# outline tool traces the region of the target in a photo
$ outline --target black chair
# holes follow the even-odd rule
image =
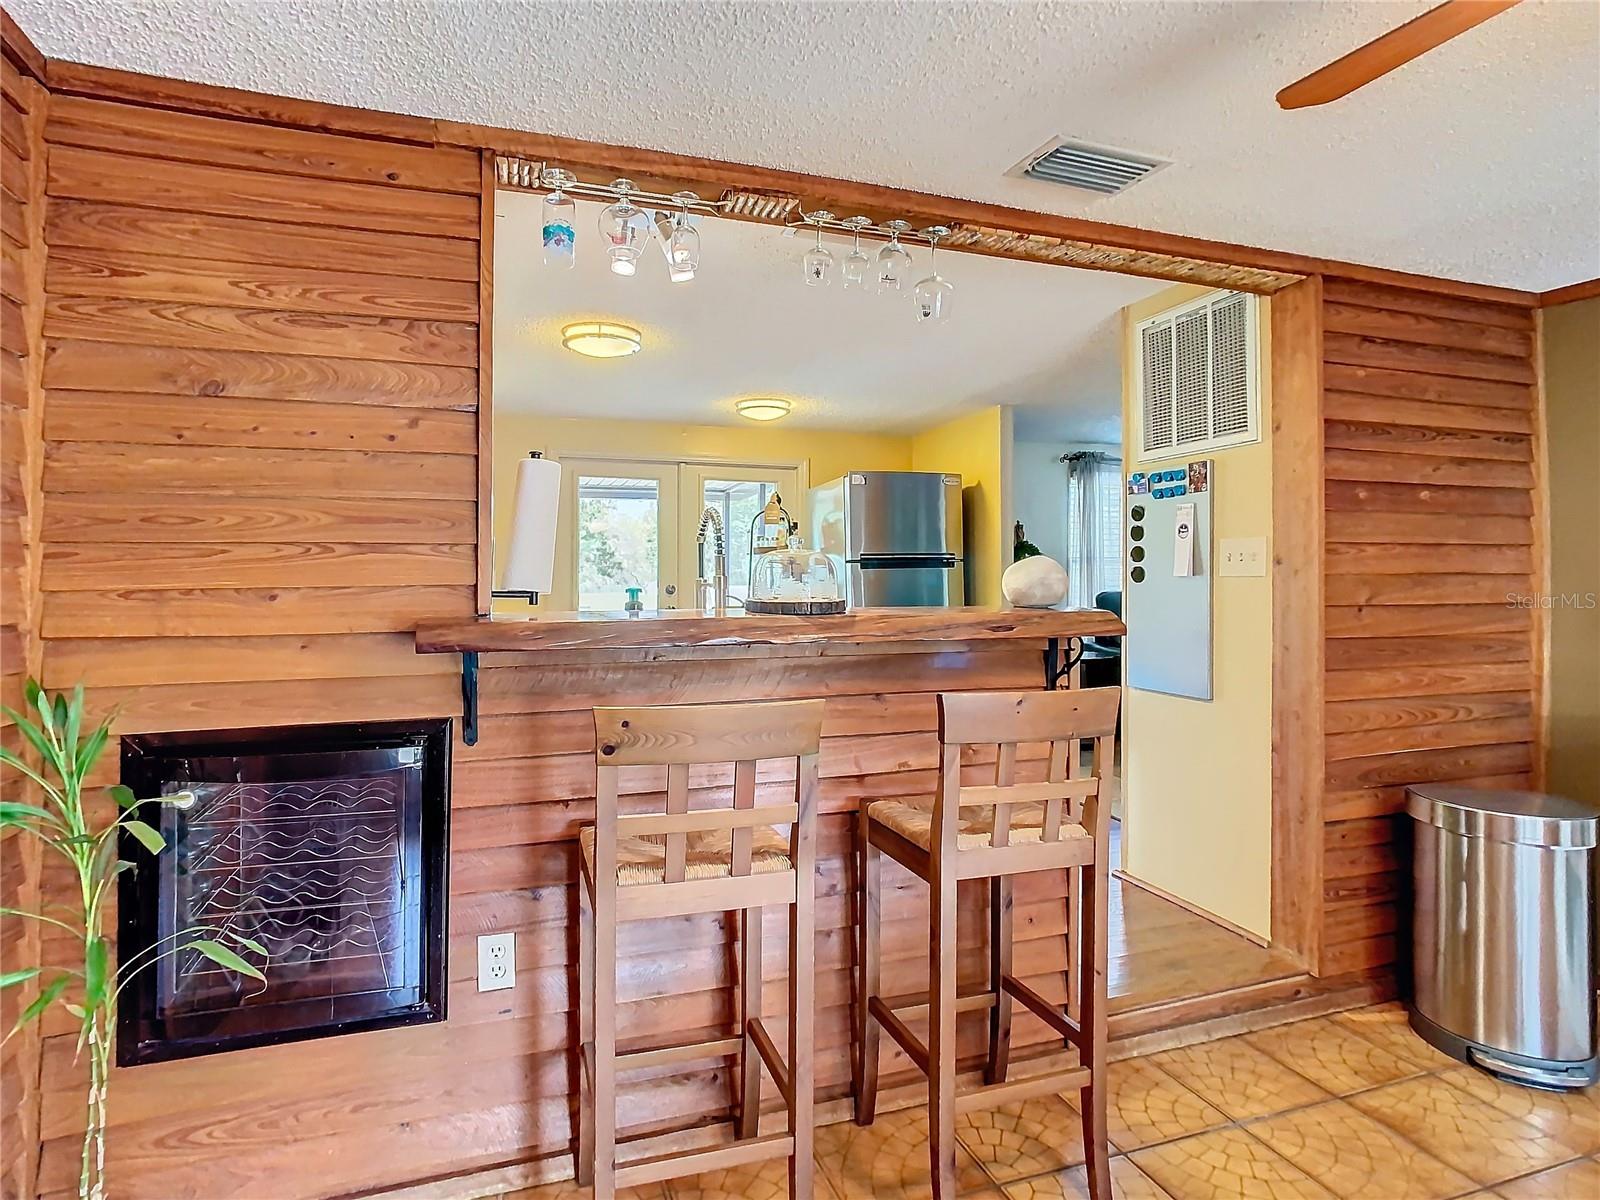
[[[1082,687],[1118,686],[1121,681],[1121,636],[1091,637],[1084,639],[1081,673]],[[1094,606],[1122,617],[1122,593],[1119,589],[1098,592],[1094,600]]]

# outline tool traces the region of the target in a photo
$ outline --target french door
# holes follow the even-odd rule
[[[750,527],[775,491],[793,520],[802,521],[800,505],[806,483],[803,467],[761,466],[712,462],[662,462],[563,455],[562,492],[557,534],[557,566],[552,608],[591,611],[621,611],[634,589],[647,610],[697,606],[694,588],[698,563],[696,536],[701,512],[709,505],[721,515],[726,533],[730,596],[741,600],[748,594]]]

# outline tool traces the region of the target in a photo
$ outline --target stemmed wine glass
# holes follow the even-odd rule
[[[864,216],[853,216],[842,223],[853,232],[854,238],[853,250],[844,258],[841,270],[843,284],[846,289],[864,289],[868,284],[871,260],[861,247],[861,230],[871,225],[871,219]]]
[[[818,211],[807,215],[803,218],[814,225],[816,229],[816,245],[801,258],[806,284],[815,287],[827,285],[834,260],[832,252],[822,245],[823,224],[833,219],[833,213],[825,211]]]
[[[679,283],[693,280],[698,268],[700,253],[700,236],[698,231],[690,222],[688,204],[699,199],[693,191],[681,191],[673,194],[673,199],[679,203],[681,211],[673,222],[666,246],[670,282]]]
[[[897,292],[901,290],[906,276],[912,266],[912,256],[899,243],[899,236],[912,228],[911,223],[903,220],[891,220],[885,227],[890,231],[891,239],[877,254],[877,279],[880,289],[886,292]]]
[[[613,182],[612,187],[618,194],[618,199],[601,212],[599,222],[600,235],[608,245],[612,273],[623,276],[633,276],[649,229],[649,221],[644,211],[633,204],[630,194],[638,189],[631,180],[619,179]]]
[[[931,274],[917,283],[913,293],[918,321],[937,321],[945,319],[953,286],[939,275],[937,268],[936,247],[939,240],[950,233],[950,228],[943,226],[933,226],[923,230],[923,236],[929,240]]]
[[[575,201],[563,191],[577,182],[575,174],[561,169],[549,169],[544,172],[544,183],[553,189],[544,198],[542,209],[542,240],[544,265],[569,269],[575,267]]]

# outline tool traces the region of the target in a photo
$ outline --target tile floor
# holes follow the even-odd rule
[[[1593,1200],[1600,1197],[1600,1090],[1561,1095],[1512,1087],[1448,1059],[1411,1034],[1399,1005],[1382,1005],[1112,1064],[1110,1119],[1114,1191],[1119,1200]],[[1053,1096],[963,1117],[958,1125],[961,1194],[981,1200],[1057,1200],[1087,1196],[1079,1118],[1068,1099]],[[925,1111],[918,1109],[883,1115],[866,1130],[847,1122],[817,1130],[818,1200],[919,1200],[929,1196]],[[779,1200],[787,1194],[784,1165],[779,1162],[632,1190],[627,1200]],[[568,1183],[514,1193],[505,1200],[575,1200],[588,1194]]]

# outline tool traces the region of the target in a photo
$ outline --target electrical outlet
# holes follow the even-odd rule
[[[477,940],[478,962],[478,988],[480,992],[513,988],[515,984],[515,932],[479,935]]]
[[[1245,538],[1220,538],[1219,566],[1218,575],[1226,577],[1261,577],[1266,575],[1266,561],[1267,553],[1265,536]]]

